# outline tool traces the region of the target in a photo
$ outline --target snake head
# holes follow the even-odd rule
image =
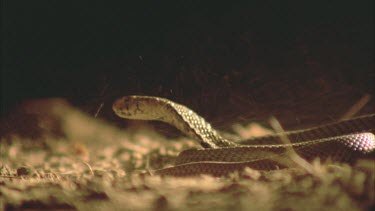
[[[120,117],[129,119],[148,120],[157,120],[162,118],[163,113],[158,112],[158,103],[155,103],[155,97],[143,96],[125,96],[116,100],[113,104],[112,108],[116,115]]]

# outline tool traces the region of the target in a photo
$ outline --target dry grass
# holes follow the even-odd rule
[[[311,174],[299,168],[265,172],[247,169],[243,172],[235,172],[227,177],[217,178],[205,175],[197,177],[179,178],[142,175],[141,172],[148,168],[154,169],[172,165],[175,157],[184,149],[195,146],[192,140],[185,138],[171,140],[147,129],[129,129],[124,131],[98,120],[93,119],[57,100],[46,107],[44,114],[35,111],[44,118],[38,118],[39,136],[31,139],[20,135],[17,130],[12,130],[1,140],[0,191],[0,208],[8,210],[32,208],[36,209],[125,210],[324,210],[367,210],[375,207],[375,162],[371,160],[361,160],[354,166],[343,164],[321,164],[318,160],[311,164],[315,173]],[[238,133],[231,136],[244,137],[250,135],[245,132],[248,127],[238,125],[234,128]],[[58,126],[63,136],[55,136],[51,125]]]

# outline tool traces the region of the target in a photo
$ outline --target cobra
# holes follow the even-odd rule
[[[292,131],[274,135],[235,142],[224,138],[208,123],[200,116],[190,109],[182,105],[164,98],[148,96],[125,96],[116,100],[113,105],[113,110],[119,117],[128,119],[151,120],[156,120],[165,122],[177,128],[188,136],[193,138],[198,141],[203,148],[199,149],[189,149],[182,152],[177,158],[175,166],[154,171],[157,174],[179,176],[184,176],[202,174],[210,174],[215,176],[219,176],[248,167],[260,170],[271,170],[289,167],[291,163],[288,153],[292,151],[295,152],[305,160],[310,161],[317,157],[324,159],[329,159],[340,162],[352,162],[375,150],[375,137],[373,133],[375,126],[375,114],[370,114],[342,121],[340,121],[296,131]],[[280,143],[279,136],[287,136],[291,143]]]

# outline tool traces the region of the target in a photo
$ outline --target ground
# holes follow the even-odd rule
[[[312,163],[313,171],[309,173],[297,166],[287,169],[272,171],[259,171],[248,169],[219,178],[206,175],[180,178],[152,175],[152,170],[172,165],[174,159],[182,150],[198,146],[193,140],[183,137],[168,137],[160,134],[149,125],[136,122],[126,129],[121,129],[109,123],[92,117],[76,109],[61,99],[51,99],[31,103],[11,120],[7,120],[5,124],[9,130],[5,132],[0,143],[1,156],[0,169],[0,208],[7,210],[17,209],[112,210],[320,210],[369,210],[375,207],[375,160],[360,160],[352,166],[342,163],[329,163],[316,160]],[[250,135],[265,132],[264,128],[254,123],[234,126],[225,136],[246,138]]]

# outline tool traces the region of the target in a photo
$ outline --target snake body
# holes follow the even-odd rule
[[[375,135],[372,133],[375,129],[375,114],[371,114],[329,124],[302,130],[288,132],[284,133],[292,142],[288,144],[280,144],[278,138],[280,134],[246,140],[236,143],[223,138],[215,129],[200,116],[190,109],[182,105],[163,98],[147,96],[126,96],[116,100],[113,105],[114,112],[120,117],[129,119],[152,120],[156,120],[165,122],[174,126],[187,135],[199,141],[203,149],[191,149],[183,151],[178,157],[175,166],[155,171],[156,173],[164,175],[185,176],[199,174],[209,174],[218,176],[223,175],[236,170],[240,170],[246,167],[262,170],[271,170],[291,166],[291,161],[287,155],[292,149],[305,159],[309,161],[317,157],[324,159],[330,158],[335,161],[346,162],[351,162],[367,153],[374,151],[375,147]]]

